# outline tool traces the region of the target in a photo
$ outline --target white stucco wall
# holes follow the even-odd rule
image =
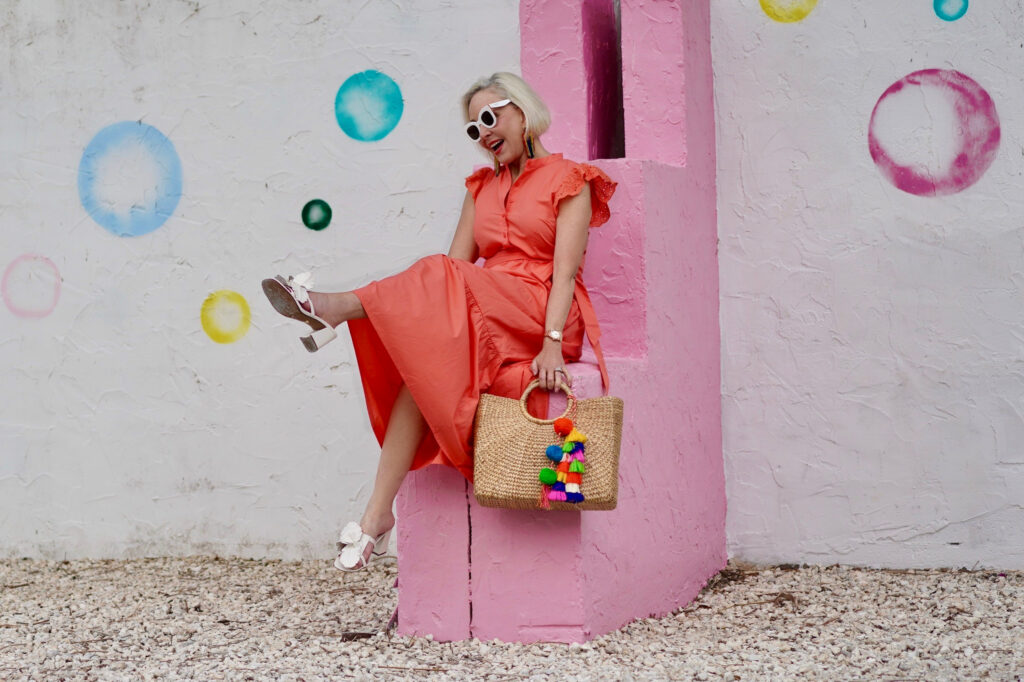
[[[14,269],[4,288],[14,307],[0,305],[0,507],[0,555],[60,558],[190,553],[328,557],[340,523],[358,515],[376,465],[377,444],[370,433],[348,334],[316,355],[307,354],[297,339],[304,326],[276,315],[259,292],[261,278],[312,268],[323,288],[347,288],[396,271],[420,256],[447,249],[464,192],[461,179],[483,160],[464,139],[458,98],[477,75],[518,67],[518,7],[514,0],[347,2],[304,0],[181,2],[36,0],[5,4],[0,25],[0,269]],[[182,198],[167,223],[143,236],[117,237],[88,217],[76,186],[83,151],[97,132],[114,122],[135,120],[155,127],[169,138],[181,160]],[[404,99],[402,119],[390,134],[378,142],[357,141],[344,134],[334,116],[334,96],[347,77],[372,68],[396,80]],[[224,289],[239,292],[251,306],[252,326],[244,337],[231,344],[214,344],[200,325],[200,308],[209,293]],[[314,197],[328,201],[334,212],[330,226],[316,233],[301,224],[301,207]],[[53,268],[60,273],[61,292],[53,313],[33,319],[52,302]],[[123,186],[146,189],[127,163]],[[38,259],[14,263],[26,253],[46,257],[53,267]]]
[[[481,158],[463,142],[456,97],[477,73],[518,66],[518,18],[515,0],[372,2],[179,2],[34,0],[7,5],[0,28],[0,268],[10,272],[0,313],[0,555],[53,557],[210,553],[288,557],[329,555],[336,530],[365,501],[376,458],[347,337],[310,356],[297,344],[301,326],[274,315],[258,289],[262,277],[312,268],[323,287],[346,288],[389,273],[447,245],[462,194],[461,179]],[[1016,0],[976,1],[962,20],[942,22],[927,3],[821,1],[805,20],[787,25],[768,19],[757,0],[712,0],[712,35],[717,97],[724,437],[731,555],[757,561],[887,565],[1024,567],[1024,465],[1022,275],[1021,127],[1023,16]],[[868,122],[881,93],[912,71],[928,67],[962,71],[986,88],[1002,122],[999,152],[980,180],[960,193],[927,198],[900,191],[884,178],[868,153]],[[118,238],[89,218],[76,189],[83,150],[104,126],[133,119],[156,127],[172,142],[182,164],[182,197],[169,221],[148,235]],[[347,77],[370,68],[388,74],[400,86],[405,108],[397,128],[379,142],[359,142],[344,135],[334,117],[334,95]],[[942,101],[902,99],[881,130],[900,151],[938,169],[950,148]],[[211,291],[236,290],[252,307],[252,327],[235,343],[215,344],[200,327],[200,307]],[[320,233],[303,227],[299,211],[313,197],[329,201],[334,221]],[[54,271],[60,276],[60,296],[51,314],[31,318],[52,303]]]
[[[1024,193],[1021,188],[1024,76],[1018,66],[1024,53],[1024,12],[1017,0],[972,1],[965,17],[949,23],[938,18],[929,2],[821,2],[801,23],[769,20],[757,0],[713,1],[712,28],[718,123],[718,172],[723,358],[723,409],[730,555],[756,561],[862,564],[885,566],[991,566],[1024,569],[1024,267]],[[968,75],[990,93],[1001,121],[1001,140],[995,161],[972,187],[945,196],[918,196],[899,190],[882,176],[868,152],[868,125],[875,104],[890,85],[912,72],[925,68],[953,69]],[[909,96],[888,114],[889,140],[906,158],[941,168],[958,131],[942,98]]]

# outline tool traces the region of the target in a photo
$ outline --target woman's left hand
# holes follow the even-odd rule
[[[546,339],[542,349],[531,363],[531,370],[540,382],[540,387],[550,391],[556,389],[560,381],[571,387],[572,379],[565,369],[564,362],[561,352],[561,344]]]

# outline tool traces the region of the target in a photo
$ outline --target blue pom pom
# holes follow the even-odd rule
[[[572,452],[574,453],[583,452],[585,451],[584,444],[581,442],[574,442]]]
[[[574,493],[570,492],[566,494],[568,502],[575,503],[584,502],[584,497],[582,493]]]
[[[560,462],[564,454],[561,446],[557,445],[549,445],[546,450],[546,455],[551,461],[556,462]]]
[[[552,485],[552,489],[556,491],[565,491],[565,486],[564,482],[558,481],[560,482],[556,482]]]

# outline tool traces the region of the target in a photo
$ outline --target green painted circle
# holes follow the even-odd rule
[[[312,230],[319,231],[327,227],[330,223],[332,216],[332,211],[329,205],[324,201],[320,199],[313,199],[305,204],[302,210],[302,220],[305,226]]]

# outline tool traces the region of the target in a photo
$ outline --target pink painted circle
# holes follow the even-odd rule
[[[61,289],[61,279],[58,269],[52,261],[44,256],[36,254],[24,254],[14,260],[5,270],[0,287],[0,292],[7,307],[14,315],[24,318],[43,318],[53,312],[58,302]]]
[[[893,84],[881,95],[872,112],[868,135],[869,151],[879,170],[898,189],[920,196],[939,196],[957,193],[977,182],[993,162],[997,154],[1001,135],[999,120],[993,100],[979,84],[964,74],[953,70],[929,69],[911,73]]]

